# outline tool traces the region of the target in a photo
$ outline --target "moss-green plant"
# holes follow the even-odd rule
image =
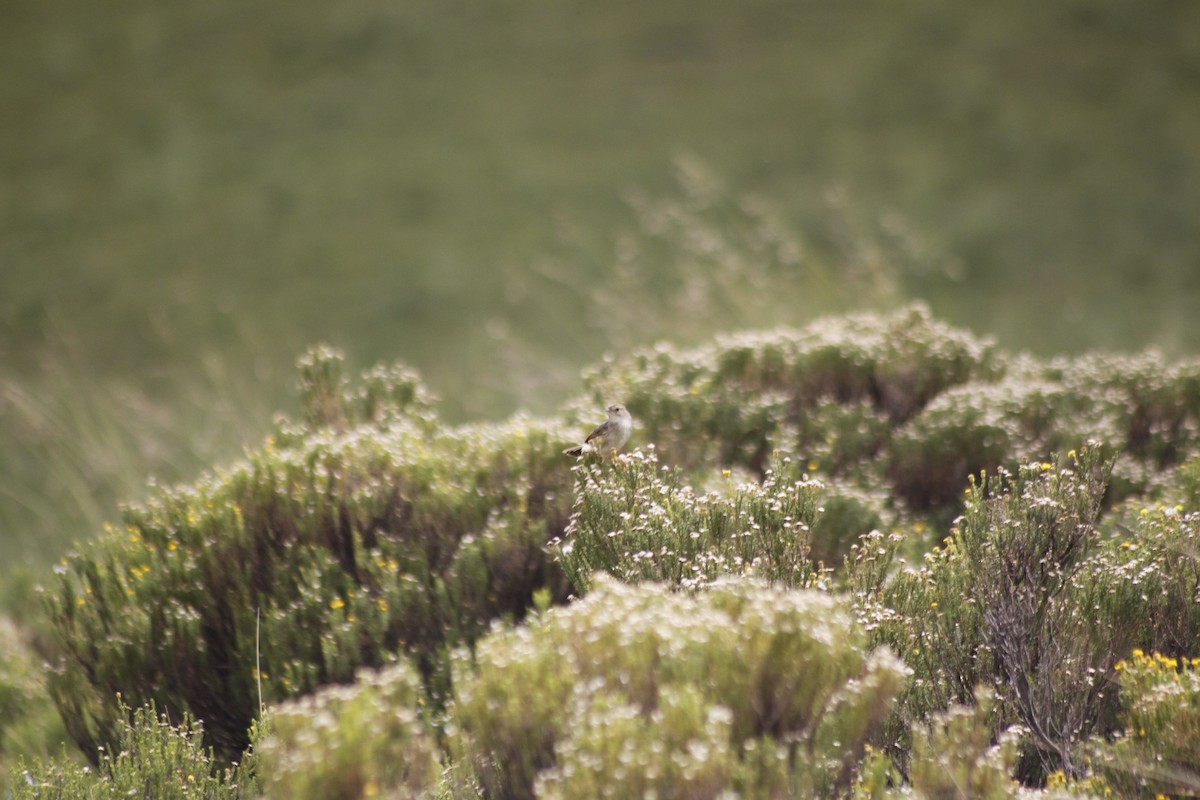
[[[1122,733],[1111,742],[1099,741],[1094,744],[1093,756],[1096,769],[1103,781],[1099,784],[1120,796],[1133,798],[1190,797],[1200,793],[1200,658],[1181,659],[1135,649],[1130,658],[1118,664],[1122,694]]]
[[[506,425],[442,427],[431,417],[423,392],[404,371],[370,373],[361,389],[342,385],[336,356],[318,349],[304,364],[309,427],[284,424],[279,437],[228,470],[217,471],[187,487],[158,490],[151,502],[125,510],[123,524],[64,561],[47,600],[57,639],[50,688],[71,735],[94,760],[101,745],[114,741],[119,716],[111,699],[118,691],[136,705],[153,701],[177,719],[187,711],[205,720],[205,735],[223,758],[232,759],[246,747],[248,729],[261,699],[269,703],[311,691],[326,683],[351,681],[358,667],[383,665],[403,652],[415,659],[434,694],[446,691],[445,648],[477,638],[494,616],[521,617],[538,588],[551,587],[561,598],[566,588],[544,553],[545,542],[565,529],[569,505],[570,473],[558,450],[569,435],[553,423],[518,418]]]
[[[1018,797],[1019,785],[1012,776],[1018,753],[1017,741],[1020,734],[1007,730],[997,738],[993,716],[994,698],[989,690],[976,692],[975,703],[970,706],[955,705],[943,712],[933,715],[928,724],[920,725],[913,735],[913,750],[909,768],[910,784],[919,798],[954,798],[964,800],[1001,800]]]
[[[457,664],[452,716],[455,754],[472,764],[489,798],[637,796],[640,791],[713,798],[730,791],[747,798],[833,795],[848,789],[868,738],[876,732],[908,671],[886,648],[868,654],[865,637],[842,602],[822,592],[773,589],[747,581],[721,582],[689,595],[655,584],[629,586],[601,578],[586,598],[515,630],[496,633],[481,642],[473,659],[464,653]]]
[[[249,763],[228,768],[219,767],[211,751],[202,744],[202,723],[186,715],[175,725],[152,705],[132,711],[122,704],[121,711],[127,715],[118,725],[118,735],[111,748],[102,749],[96,768],[84,766],[66,757],[49,761],[36,760],[32,765],[21,764],[10,788],[14,800],[124,800],[131,797],[167,800],[238,800],[258,796],[252,767]]]
[[[637,421],[631,454],[573,465],[560,453],[596,411],[591,398],[574,402],[560,418],[448,427],[415,374],[398,366],[347,380],[338,354],[318,347],[301,363],[302,422],[280,422],[275,436],[241,462],[182,487],[155,489],[97,541],[64,559],[46,594],[52,628],[50,692],[71,734],[93,760],[121,734],[117,691],[133,704],[203,719],[206,741],[226,763],[243,752],[259,702],[273,703],[354,679],[359,669],[410,660],[432,706],[451,692],[450,649],[476,643],[496,618],[514,622],[589,589],[595,571],[697,591],[732,574],[788,586],[849,587],[866,641],[890,644],[915,671],[878,742],[904,775],[914,726],[955,704],[970,705],[980,684],[997,692],[997,726],[1024,725],[1018,774],[1026,782],[1087,772],[1079,757],[1084,736],[1113,734],[1119,710],[1112,666],[1134,646],[1176,657],[1194,652],[1200,624],[1193,601],[1200,468],[1173,469],[1197,452],[1196,366],[1152,357],[1040,360],[1005,354],[990,344],[936,322],[920,308],[820,322],[805,330],[734,336],[686,353],[665,345],[604,364],[587,378],[591,393],[627,401]],[[567,786],[546,733],[575,692],[577,679],[548,654],[523,665],[525,683],[552,687],[523,705],[524,727],[472,718],[475,741],[510,741],[490,768],[477,752],[449,761],[438,790],[458,797],[520,785]],[[697,772],[697,786],[798,786],[787,744],[770,733],[732,749],[727,772]],[[631,736],[677,742],[653,720],[625,721],[629,696],[580,698],[598,725],[579,728],[578,752],[604,748],[609,724]],[[672,713],[707,731],[725,724],[688,690],[671,690]],[[950,536],[913,570],[899,559],[920,554],[957,514]],[[827,576],[819,567],[848,553],[843,576]],[[964,469],[988,470],[966,494]],[[1074,444],[1095,432],[1106,441],[1085,448]]]
[[[887,575],[898,544],[875,537],[855,552],[849,566],[864,621],[880,640],[895,646],[919,676],[907,689],[902,707],[906,720],[915,721],[952,704],[970,704],[977,685],[993,687],[1001,699],[1001,727],[1019,722],[1029,733],[1030,763],[1024,767],[1026,778],[1059,769],[1078,774],[1081,741],[1105,723],[1112,704],[1111,678],[1117,657],[1109,645],[1113,631],[1073,587],[1101,539],[1097,525],[1111,462],[1105,462],[1098,447],[1071,454],[1070,464],[1060,467],[1050,462],[1023,465],[1016,474],[983,475],[966,490],[965,510],[942,548],[935,548],[920,571]],[[903,739],[904,722],[896,737]]]
[[[754,575],[785,586],[800,587],[812,584],[820,573],[809,559],[811,528],[815,522],[821,485],[816,481],[790,478],[790,469],[768,470],[762,482],[728,486],[726,492],[698,492],[684,483],[680,470],[661,466],[653,449],[620,456],[608,463],[592,461],[576,467],[577,482],[575,508],[563,542],[556,547],[565,572],[580,593],[587,591],[592,573],[602,570],[625,581],[659,581],[683,588],[696,588],[724,575]]]
[[[264,734],[255,743],[256,763],[265,798],[272,800],[355,800],[366,797],[432,797],[441,781],[440,751],[427,724],[428,706],[418,674],[404,663],[379,671],[361,670],[354,685],[327,687],[311,695],[271,708]]]
[[[744,465],[760,471],[767,466],[772,449],[786,441],[798,456],[851,470],[886,444],[890,428],[909,418],[945,388],[974,379],[998,377],[1004,361],[993,345],[934,321],[923,306],[913,306],[891,315],[860,314],[822,320],[801,331],[784,329],[725,337],[708,346],[685,352],[663,345],[596,368],[584,377],[594,399],[620,395],[667,461],[682,464]]]

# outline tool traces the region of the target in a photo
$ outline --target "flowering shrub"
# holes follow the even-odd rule
[[[265,734],[255,742],[256,763],[266,800],[354,800],[365,797],[416,797],[435,790],[441,779],[440,753],[423,719],[426,703],[418,676],[406,663],[379,671],[363,670],[354,685],[327,687],[309,696],[281,704],[270,711]]]
[[[1128,503],[1117,523],[1123,535],[1109,538],[1076,581],[1085,603],[1098,612],[1100,618],[1110,622],[1110,638],[1114,652],[1123,653],[1135,648],[1181,657],[1197,652],[1200,641],[1200,604],[1197,592],[1200,585],[1200,510],[1190,509],[1180,502]]]
[[[599,366],[586,377],[594,397],[625,400],[637,421],[629,454],[571,462],[560,453],[594,418],[594,400],[576,400],[558,418],[448,427],[417,378],[402,368],[377,369],[349,382],[335,353],[318,348],[301,362],[303,414],[240,463],[183,487],[162,489],[60,565],[46,596],[52,627],[50,693],[71,735],[97,765],[130,731],[116,693],[135,706],[203,721],[204,744],[226,765],[244,753],[259,705],[300,697],[401,659],[413,665],[281,710],[263,776],[275,796],[430,791],[441,797],[590,797],[606,791],[748,797],[841,793],[944,795],[938,769],[991,793],[1009,767],[1028,786],[1052,777],[1055,793],[1118,778],[1089,774],[1086,755],[1123,728],[1141,685],[1117,677],[1116,662],[1135,647],[1174,660],[1195,655],[1200,638],[1200,365],[1148,355],[1041,360],[1008,354],[913,309],[823,321],[806,329],[734,336],[686,353],[665,345]],[[351,728],[326,731],[330,757],[317,765],[311,726],[335,710]],[[964,721],[980,687],[994,694],[987,748],[980,723]],[[536,605],[534,623],[480,639],[497,619],[517,624]],[[440,762],[424,708],[445,728]],[[541,613],[573,592],[583,597],[568,609]],[[1179,745],[1147,743],[1135,758]],[[867,738],[883,749],[862,764]],[[1020,736],[991,751],[1001,730]]]
[[[897,545],[876,536],[866,540],[850,559],[851,584],[857,589],[861,619],[880,641],[893,645],[919,677],[908,688],[901,704],[904,720],[918,720],[953,703],[970,704],[976,686],[994,687],[1000,698],[1001,728],[1019,722],[1029,733],[1026,743],[1034,763],[1025,767],[1028,777],[1060,768],[1077,772],[1079,744],[1104,721],[1115,654],[1106,646],[1111,632],[1071,587],[1100,538],[1097,526],[1108,468],[1096,449],[1087,449],[1062,468],[1049,463],[1023,465],[1014,476],[1002,471],[993,479],[983,476],[966,491],[965,510],[942,547],[933,549],[920,571],[887,575]],[[907,725],[900,721],[897,738],[902,740]]]
[[[205,721],[205,735],[221,757],[232,760],[243,750],[260,699],[269,702],[310,692],[326,683],[351,681],[360,666],[381,666],[401,651],[412,656],[435,692],[445,691],[447,647],[478,637],[495,616],[521,617],[537,588],[550,587],[565,597],[565,586],[544,552],[545,543],[567,525],[570,482],[558,450],[569,434],[555,425],[522,418],[505,425],[445,429],[432,423],[421,391],[399,373],[370,373],[362,389],[349,389],[337,378],[339,361],[319,353],[305,363],[308,428],[285,425],[279,437],[228,470],[219,471],[185,488],[163,489],[145,506],[126,509],[124,524],[64,561],[48,603],[57,639],[50,690],[73,738],[92,757],[117,735],[116,692],[137,706],[153,701],[175,719],[189,711]]]
[[[173,725],[165,714],[160,716],[152,705],[132,712],[131,718],[121,720],[113,749],[101,749],[96,770],[68,760],[20,766],[9,790],[13,800],[122,800],[129,798],[177,798],[181,800],[236,800],[256,797],[256,787],[251,769],[238,767],[223,770],[216,767],[211,752],[202,746],[202,724],[185,715],[178,725]],[[130,709],[122,707],[122,712],[127,715]]]
[[[1107,786],[1122,797],[1156,798],[1166,796],[1194,796],[1200,792],[1200,659],[1178,659],[1156,653],[1149,655],[1136,648],[1130,658],[1118,664],[1122,691],[1122,735],[1111,743],[1097,743],[1093,755]]]
[[[1004,353],[991,343],[936,322],[919,304],[888,315],[862,314],[822,320],[801,331],[784,329],[723,337],[709,346],[682,351],[663,344],[599,366],[586,375],[589,409],[608,397],[622,397],[663,461],[685,468],[744,467],[761,475],[777,452],[791,456],[815,474],[847,479],[870,491],[884,488],[910,511],[957,512],[964,476],[1003,465],[1014,471],[1019,463],[1082,447],[1088,440],[1102,442],[1117,459],[1112,489],[1119,497],[1151,489],[1161,473],[1200,448],[1200,361],[1170,363],[1155,353],[1132,356],[1091,355],[1047,361]]]
[[[989,690],[976,691],[974,706],[954,705],[945,711],[933,715],[928,724],[919,725],[914,733],[909,775],[912,788],[920,798],[971,798],[975,800],[999,800],[1018,797],[1019,785],[1012,778],[1017,756],[1017,732],[1007,730],[997,738],[993,719],[994,697]]]
[[[660,466],[653,449],[618,457],[611,466],[588,462],[577,467],[576,507],[563,542],[555,543],[567,576],[580,593],[587,590],[593,572],[603,570],[624,581],[656,580],[684,588],[695,588],[724,575],[755,575],[785,586],[808,586],[818,574],[809,560],[810,532],[816,516],[820,483],[808,480],[792,480],[769,469],[762,483],[746,483],[730,488],[727,494],[712,492],[700,494],[683,483],[680,470]]]
[[[895,423],[908,419],[945,388],[970,380],[998,377],[1003,365],[993,345],[932,320],[926,308],[914,306],[889,316],[865,314],[826,319],[805,329],[742,334],[719,339],[711,346],[683,352],[663,345],[636,353],[623,361],[599,366],[584,377],[594,400],[620,395],[666,461],[683,465],[745,465],[760,471],[767,466],[772,449],[785,441],[799,453],[850,468],[881,449]]]
[[[692,594],[674,593],[660,585],[626,586],[603,578],[585,598],[514,630],[494,633],[480,643],[474,660],[464,654],[456,663],[455,700],[451,708],[457,754],[472,764],[488,798],[579,798],[658,796],[717,797],[731,791],[745,798],[835,795],[848,789],[867,740],[877,729],[908,671],[884,648],[868,654],[865,637],[841,602],[821,592],[776,590],[749,582],[721,582]]]

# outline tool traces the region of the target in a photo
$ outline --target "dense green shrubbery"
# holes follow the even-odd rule
[[[255,739],[255,761],[268,800],[353,800],[364,797],[413,797],[440,784],[442,772],[439,749],[423,717],[428,711],[419,677],[406,663],[375,671],[361,671],[354,686],[327,687],[312,695],[282,704],[271,711],[265,736]]]
[[[994,687],[1001,699],[1001,728],[1018,722],[1030,732],[1027,740],[1038,769],[1076,771],[1079,743],[1104,722],[1103,712],[1114,665],[1120,657],[1120,637],[1137,629],[1134,619],[1101,619],[1080,598],[1091,593],[1073,586],[1099,541],[1098,519],[1107,469],[1095,450],[1088,450],[1064,468],[1048,463],[1023,465],[1015,476],[1002,471],[996,479],[981,478],[966,491],[966,509],[942,548],[935,548],[920,571],[902,571],[889,578],[877,562],[866,562],[872,542],[855,555],[864,559],[864,576],[857,579],[862,615],[879,640],[892,645],[923,680],[912,682],[903,700],[902,727],[952,703],[970,703],[977,685]],[[895,548],[884,545],[873,554],[876,558],[890,558]]]
[[[683,352],[664,345],[598,367],[585,376],[593,401],[622,396],[665,462],[691,468],[747,467],[761,475],[776,450],[790,454],[814,472],[850,479],[871,490],[887,488],[899,504],[916,511],[955,509],[966,474],[1078,448],[1090,440],[1103,442],[1118,454],[1114,487],[1122,495],[1147,489],[1161,470],[1181,462],[1200,445],[1200,361],[1170,363],[1153,352],[1133,357],[1096,355],[1046,362],[1005,353],[990,343],[936,322],[921,305],[887,315],[852,315],[819,322],[802,331],[786,330],[729,337],[705,347]]]
[[[1084,773],[1084,741],[1091,735],[1108,734],[1117,727],[1116,664],[1133,646],[1160,646],[1176,653],[1194,652],[1200,643],[1196,594],[1200,516],[1174,508],[1137,514],[1138,528],[1127,535],[1105,536],[1098,525],[1109,463],[1093,448],[1074,455],[1070,464],[1035,463],[973,483],[966,493],[966,509],[943,546],[928,554],[920,571],[889,569],[898,543],[879,534],[866,538],[849,560],[850,579],[858,595],[861,619],[879,641],[892,645],[921,679],[907,687],[894,730],[902,754],[905,733],[913,722],[953,703],[969,703],[976,686],[993,686],[999,697],[1000,728],[1019,723],[1026,730],[1020,774],[1028,781],[1060,769],[1070,776]]]
[[[821,321],[803,331],[785,330],[725,338],[708,347],[682,353],[664,345],[594,369],[585,378],[593,398],[622,397],[666,461],[691,467],[745,465],[760,472],[767,467],[772,450],[785,445],[831,471],[856,471],[880,452],[894,426],[908,419],[948,387],[972,380],[994,379],[1002,373],[1003,362],[993,345],[933,321],[922,307],[914,307],[891,316],[855,315]]]
[[[1121,797],[1197,796],[1200,792],[1200,671],[1200,658],[1181,660],[1159,654],[1148,655],[1136,648],[1130,660],[1118,664],[1123,695],[1122,735],[1114,741],[1096,743],[1094,755],[1100,779],[1092,782],[1100,787],[1109,786]]]
[[[259,763],[264,790],[276,797],[398,795],[419,791],[434,797],[588,797],[608,791],[773,796],[790,793],[945,796],[947,779],[1005,795],[1010,771],[1030,785],[1048,776],[1081,792],[1120,785],[1114,762],[1149,786],[1148,756],[1186,759],[1192,745],[1137,717],[1157,690],[1118,676],[1117,664],[1136,648],[1178,659],[1200,655],[1200,365],[1166,363],[1156,356],[1035,361],[943,327],[917,307],[886,317],[860,316],[818,323],[807,330],[731,338],[688,354],[662,347],[601,367],[588,378],[596,397],[626,400],[639,423],[628,455],[573,464],[559,450],[586,428],[551,419],[449,427],[439,421],[418,379],[402,369],[373,370],[352,386],[335,355],[318,349],[302,363],[304,423],[282,423],[275,438],[240,464],[126,510],[124,523],[65,561],[47,598],[55,634],[50,691],[73,737],[95,761],[125,739],[155,756],[156,716],[129,721],[115,699],[199,720],[220,765],[240,757],[259,707],[353,681],[277,711]],[[488,626],[567,599],[572,587],[582,598],[527,625],[485,636]],[[99,798],[109,785],[72,767],[47,767],[47,785],[95,781]],[[649,586],[591,589],[594,572]],[[871,646],[887,644],[914,674],[901,682],[901,666]],[[989,712],[970,711],[981,688],[994,696]],[[822,703],[821,723],[796,704]],[[360,670],[406,662],[375,676]],[[867,738],[880,749],[863,761]],[[859,620],[841,621],[847,603]]]
[[[676,594],[656,584],[633,588],[606,580],[584,599],[519,628],[483,639],[474,660],[465,655],[459,661],[452,715],[457,749],[472,764],[489,798],[583,798],[656,796],[717,797],[730,790],[745,798],[829,796],[848,789],[868,738],[876,731],[908,671],[884,648],[868,655],[865,638],[842,602],[824,593],[776,590],[745,582],[721,582],[694,595]]]
[[[566,542],[556,544],[566,573],[581,594],[588,589],[592,573],[603,570],[625,581],[656,581],[691,589],[727,575],[753,575],[787,587],[809,586],[818,574],[809,558],[811,531],[817,512],[820,483],[794,479],[769,469],[762,482],[729,487],[728,493],[699,493],[683,483],[680,469],[660,466],[653,450],[617,457],[611,465],[583,464],[575,468],[578,477],[575,511],[568,526]]]
[[[152,705],[132,712],[131,718],[121,721],[113,746],[100,751],[97,768],[81,766],[69,760],[22,766],[10,789],[13,800],[125,800],[130,797],[160,800],[235,800],[257,796],[251,766],[217,769],[211,752],[202,745],[202,724],[185,715],[179,725],[173,725],[165,714],[160,717]]]
[[[383,665],[402,652],[414,656],[436,690],[443,691],[445,647],[477,637],[495,615],[521,617],[539,587],[561,585],[543,550],[546,541],[566,528],[570,478],[558,450],[569,435],[555,425],[522,418],[505,425],[438,428],[412,381],[372,372],[364,388],[351,392],[336,378],[340,361],[327,354],[305,362],[308,428],[289,428],[244,462],[187,487],[162,491],[146,506],[126,510],[124,524],[65,562],[48,601],[60,648],[50,686],[72,736],[94,758],[100,745],[115,739],[117,691],[135,706],[152,700],[176,718],[189,711],[205,721],[205,734],[224,758],[244,750],[261,691],[266,702],[307,693],[326,683],[351,681],[358,667]]]

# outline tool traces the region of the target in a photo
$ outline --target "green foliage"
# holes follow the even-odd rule
[[[990,343],[933,320],[923,306],[915,305],[889,315],[861,314],[822,320],[801,331],[784,329],[722,338],[708,346],[682,352],[664,344],[597,367],[585,376],[593,401],[622,396],[665,462],[692,468],[700,465],[747,468],[761,474],[776,451],[788,454],[812,472],[847,480],[867,491],[886,489],[898,504],[917,512],[957,510],[964,476],[1003,465],[1014,471],[1020,462],[1080,448],[1090,440],[1102,442],[1117,459],[1113,489],[1120,496],[1152,488],[1160,473],[1200,447],[1200,361],[1169,362],[1153,352],[1135,356],[1090,355],[1048,361],[1006,354]]]
[[[656,583],[633,587],[602,578],[587,597],[514,630],[498,632],[481,642],[473,660],[464,653],[457,662],[453,714],[455,753],[471,762],[489,798],[641,796],[645,792],[714,798],[729,790],[748,798],[831,795],[848,789],[868,738],[875,733],[908,671],[884,648],[868,655],[865,638],[841,602],[821,592],[773,589],[748,581],[718,582],[693,594],[676,593]]]
[[[54,751],[65,737],[65,732],[45,692],[44,671],[41,663],[16,624],[7,617],[0,616],[0,793],[12,777],[11,767],[18,756],[30,757],[36,755],[42,758]]]
[[[894,425],[909,418],[945,388],[973,379],[997,376],[1002,365],[994,346],[932,320],[924,307],[914,306],[891,315],[860,314],[824,320],[800,331],[786,329],[719,339],[712,345],[683,353],[662,345],[613,364],[602,364],[584,377],[593,398],[621,396],[666,460],[679,464],[741,465],[762,471],[773,448],[786,440],[800,458],[818,457],[823,465],[849,469],[879,450]]]
[[[1130,526],[1120,525],[1127,533],[1107,540],[1076,582],[1084,600],[1108,623],[1112,649],[1118,654],[1136,648],[1181,657],[1200,651],[1200,612],[1196,600],[1196,592],[1200,582],[1200,512],[1187,512],[1181,504],[1152,503],[1129,505]]]
[[[188,711],[205,720],[205,733],[222,758],[233,759],[247,746],[246,732],[259,704],[259,679],[266,702],[309,692],[326,683],[351,681],[358,667],[383,665],[403,651],[416,659],[435,693],[445,691],[445,648],[477,638],[495,616],[521,617],[538,587],[563,587],[544,551],[545,542],[566,527],[569,477],[558,450],[569,435],[555,425],[519,418],[506,425],[441,428],[431,419],[423,394],[402,371],[370,373],[362,389],[343,388],[329,354],[316,352],[304,368],[312,429],[284,426],[279,437],[228,470],[218,472],[187,487],[159,490],[147,505],[126,509],[123,525],[64,561],[48,603],[57,641],[51,691],[73,738],[94,758],[100,745],[114,741],[118,716],[111,698],[119,691],[132,703],[156,702],[175,718]],[[329,400],[333,385],[342,387],[343,405]]]
[[[13,800],[121,800],[132,797],[160,800],[234,800],[255,797],[255,786],[249,766],[221,770],[216,767],[211,751],[202,746],[202,724],[185,715],[178,725],[173,725],[151,705],[134,711],[131,717],[120,722],[114,748],[101,751],[97,768],[81,766],[65,759],[22,767],[20,776],[11,785]],[[130,710],[122,705],[121,711],[128,716]]]
[[[993,715],[994,699],[989,691],[978,691],[973,706],[954,706],[933,716],[928,724],[919,726],[914,733],[909,775],[912,788],[919,798],[960,798],[964,800],[1001,800],[1018,797],[1018,784],[1011,778],[1017,755],[1017,736],[1012,732],[1006,732],[996,739]]]
[[[441,778],[440,753],[426,723],[426,702],[419,678],[411,666],[400,664],[380,671],[362,670],[352,686],[327,687],[309,696],[281,704],[271,710],[265,734],[255,741],[256,762],[266,800],[355,800],[366,797],[431,797]]]
[[[944,751],[962,781],[1000,786],[998,762],[1029,786],[1056,775],[1080,788],[1094,742],[1121,729],[1116,662],[1134,647],[1182,658],[1198,651],[1200,512],[1195,366],[1145,358],[1042,361],[1004,354],[913,309],[886,317],[856,316],[795,331],[732,338],[686,354],[662,347],[601,367],[589,377],[592,392],[630,401],[640,450],[572,465],[560,452],[585,425],[520,417],[498,424],[446,426],[416,376],[402,368],[379,369],[348,382],[338,354],[318,347],[301,362],[304,423],[281,422],[275,436],[240,463],[126,509],[122,524],[62,562],[46,598],[52,628],[50,690],[71,735],[95,761],[121,738],[125,717],[113,697],[199,720],[220,764],[240,757],[259,706],[305,695],[400,661],[406,666],[283,709],[264,777],[276,795],[422,791],[442,798],[600,795],[606,790],[699,796],[906,792],[939,796],[935,771],[918,766]],[[958,720],[981,687],[995,694],[989,734]],[[846,603],[802,589],[846,587],[857,621],[842,620]],[[1011,728],[1018,758],[994,762],[996,735]],[[481,638],[497,620],[518,624],[534,608],[532,624]],[[923,550],[950,514],[958,517],[941,546]],[[445,732],[443,760],[426,725],[433,719]],[[312,725],[327,714],[347,719],[324,733]],[[963,493],[963,469],[986,466]],[[316,764],[313,736],[333,753]],[[862,759],[868,738],[885,754]],[[555,610],[572,588],[584,599]],[[841,576],[822,568],[845,556]],[[1074,445],[1097,431],[1104,444]],[[898,652],[913,675],[882,653]]]
[[[861,618],[879,640],[896,648],[918,677],[907,690],[901,707],[903,720],[918,720],[953,703],[970,704],[976,685],[993,686],[1001,699],[1001,728],[1018,722],[1027,729],[1033,764],[1023,767],[1028,777],[1059,769],[1079,771],[1079,743],[1103,723],[1111,700],[1107,692],[1116,658],[1108,643],[1125,629],[1115,629],[1083,601],[1090,594],[1073,586],[1099,539],[1097,523],[1109,467],[1096,448],[1073,454],[1070,466],[1057,467],[1050,463],[1023,465],[1015,475],[1002,471],[993,479],[983,476],[966,491],[966,508],[942,548],[935,548],[920,571],[886,575],[897,546],[877,536],[867,540],[850,561],[851,582],[858,592]]]
[[[1097,743],[1093,755],[1105,785],[1122,797],[1137,798],[1155,798],[1165,796],[1196,796],[1200,791],[1200,671],[1200,659],[1180,660],[1159,654],[1149,655],[1135,648],[1130,659],[1118,664],[1122,692],[1122,734],[1112,742]]]
[[[701,494],[683,483],[681,470],[661,466],[653,449],[616,457],[611,464],[592,462],[577,466],[576,506],[563,543],[557,547],[567,577],[581,594],[588,590],[592,573],[602,570],[628,582],[653,580],[684,588],[695,588],[725,575],[754,575],[784,586],[799,587],[812,585],[818,574],[809,559],[810,532],[816,516],[820,483],[808,480],[791,480],[788,469],[768,470],[761,484],[751,483],[728,487],[727,493],[709,492]]]

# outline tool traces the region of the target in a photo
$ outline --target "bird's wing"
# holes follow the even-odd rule
[[[609,428],[610,422],[607,421],[597,426],[585,439],[585,443],[590,443],[595,439],[605,434]]]

